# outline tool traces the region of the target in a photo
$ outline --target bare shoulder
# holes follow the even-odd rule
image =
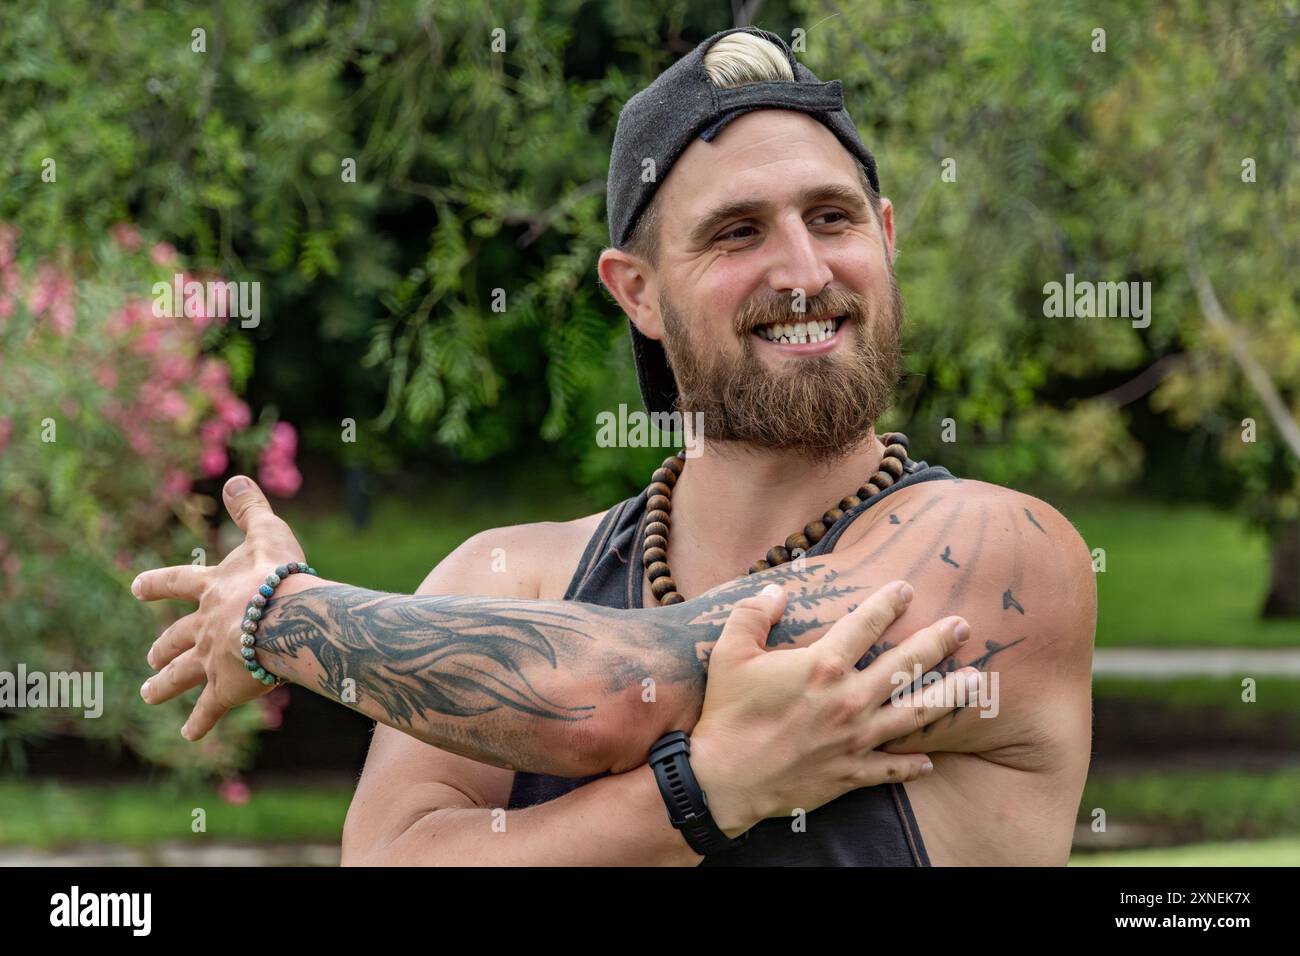
[[[852,547],[853,551],[883,556],[886,551],[915,554],[916,561],[907,567],[921,574],[929,569],[950,575],[956,571],[995,573],[1009,572],[1047,584],[1080,588],[1089,593],[1096,592],[1089,551],[1073,524],[1051,504],[1015,489],[967,479],[929,481],[903,489],[883,500],[859,519],[860,529],[850,528],[840,548]]]
[[[432,570],[418,590],[423,594],[450,593],[553,599],[562,597],[586,545],[606,513],[602,511],[569,521],[527,523],[487,529],[468,538]]]
[[[1080,535],[1060,511],[1042,500],[1011,489],[972,480],[925,482],[889,495],[854,524],[867,522],[842,558],[842,569],[869,584],[882,584],[895,577],[910,581],[917,597],[884,638],[893,644],[933,621],[955,614],[968,620],[972,639],[946,664],[974,666],[998,681],[1002,699],[998,719],[975,719],[973,710],[925,735],[927,748],[996,756],[997,761],[1025,769],[1086,765],[1090,715],[1091,664],[1096,617],[1096,587],[1089,552]]]
[[[1075,654],[1085,653],[1090,661],[1096,614],[1096,586],[1090,552],[1077,530],[1057,508],[1038,498],[1004,486],[966,479],[930,482],[900,491],[898,510],[905,510],[915,526],[911,546],[920,551],[911,566],[927,581],[949,586],[948,613],[964,613],[954,605],[975,602],[991,606],[1001,621],[1021,623],[1028,614],[1027,600],[1035,604],[1034,620],[1044,625]]]

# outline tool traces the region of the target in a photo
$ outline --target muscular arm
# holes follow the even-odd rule
[[[512,774],[439,751],[408,737],[373,748],[345,826],[343,840],[344,865],[579,865],[696,865],[701,859],[669,823],[662,798],[648,766],[602,778],[551,801],[526,809],[506,810]],[[417,755],[415,747],[431,752]]]
[[[455,596],[397,596],[327,583],[273,600],[258,641],[271,670],[440,748],[497,766],[574,776],[640,767],[652,742],[668,729],[690,729],[700,714],[707,657],[733,603],[775,580],[791,593],[787,614],[771,632],[769,646],[810,643],[874,588],[899,576],[913,581],[918,598],[873,653],[940,616],[958,612],[969,619],[976,637],[944,669],[972,664],[1000,673],[1001,719],[985,720],[964,711],[934,732],[925,749],[977,750],[1017,746],[1052,691],[1052,675],[1066,675],[1075,693],[1082,661],[1089,660],[1095,600],[1086,552],[1066,521],[1044,506],[1039,511],[1021,504],[1034,500],[976,483],[933,482],[889,497],[859,540],[830,556],[751,575],[673,607],[622,611],[570,602]]]
[[[378,724],[341,838],[344,865],[696,865],[700,859],[668,822],[661,795],[647,767],[604,778],[539,806],[507,811],[515,772],[479,763],[426,744],[393,728]],[[498,597],[537,598],[539,590],[559,594],[573,569],[556,564],[557,540],[573,537],[569,551],[576,555],[592,531],[592,522],[575,522],[570,525],[538,525],[493,530],[473,537],[440,563],[422,584],[419,594],[489,592]],[[494,571],[490,554],[510,553],[512,575]],[[535,571],[555,570],[551,580],[539,583]]]
[[[835,569],[818,564],[804,574],[776,570],[724,585],[694,600],[667,608],[620,610],[573,602],[514,598],[387,594],[299,577],[289,580],[303,589],[270,602],[258,633],[258,656],[271,671],[441,749],[496,766],[569,776],[630,769],[643,763],[651,743],[669,729],[691,729],[702,706],[707,653],[719,635],[732,604],[773,580],[786,583],[810,573],[817,581],[771,634],[780,643],[809,643],[872,587],[840,585]]]

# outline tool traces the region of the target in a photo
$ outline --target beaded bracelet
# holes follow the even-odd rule
[[[241,653],[246,667],[253,678],[268,686],[284,682],[256,662],[254,649],[255,641],[254,635],[258,628],[265,606],[282,580],[291,574],[298,573],[317,574],[315,569],[302,562],[296,562],[278,566],[266,579],[247,606],[245,616],[241,623]]]

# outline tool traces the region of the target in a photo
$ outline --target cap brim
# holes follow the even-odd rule
[[[677,399],[677,390],[675,380],[665,352],[660,342],[646,337],[629,320],[629,328],[640,391],[647,411],[666,413],[674,411]]]

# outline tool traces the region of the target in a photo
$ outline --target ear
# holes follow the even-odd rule
[[[881,196],[880,201],[881,225],[886,251],[891,264],[895,257],[895,240],[894,223],[892,202],[889,198]]]
[[[661,340],[663,333],[663,326],[658,304],[658,291],[654,271],[640,258],[617,249],[608,248],[601,253],[598,263],[598,275],[604,285],[639,331],[650,339]]]

